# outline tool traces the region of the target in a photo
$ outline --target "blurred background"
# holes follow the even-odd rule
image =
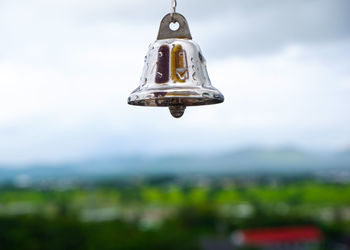
[[[350,249],[350,68],[350,2],[346,0],[228,0],[214,1],[204,0],[178,1],[177,11],[186,17],[194,40],[200,45],[206,59],[212,83],[225,95],[225,104],[190,108],[180,120],[172,119],[167,108],[148,108],[127,106],[127,96],[138,86],[148,45],[155,41],[161,19],[170,11],[171,1],[149,0],[122,1],[118,0],[48,0],[1,0],[0,5],[0,249],[202,249],[206,250],[249,249]]]

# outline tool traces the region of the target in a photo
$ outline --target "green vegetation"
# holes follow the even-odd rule
[[[228,237],[231,232],[238,229],[295,225],[315,225],[321,228],[325,234],[325,243],[336,240],[350,233],[350,184],[333,184],[314,181],[297,181],[284,184],[248,182],[240,185],[233,181],[219,180],[216,184],[185,185],[169,182],[142,182],[135,184],[102,184],[63,190],[48,188],[43,189],[33,188],[22,189],[10,187],[0,189],[0,249],[31,249],[35,250],[58,249],[99,249],[200,249],[200,239],[217,235]]]

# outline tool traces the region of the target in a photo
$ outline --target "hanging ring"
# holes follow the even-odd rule
[[[172,0],[172,6],[171,15],[172,21],[174,21],[173,18],[174,13],[176,13],[177,1],[176,0]]]

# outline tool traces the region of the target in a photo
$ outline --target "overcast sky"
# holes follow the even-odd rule
[[[178,9],[188,20],[193,38],[201,47],[207,62],[212,84],[224,94],[226,99],[224,104],[202,107],[188,108],[182,119],[177,120],[171,117],[167,108],[148,108],[127,106],[127,97],[138,85],[148,45],[156,39],[160,21],[170,9],[170,1],[164,0],[0,0],[0,164],[27,164],[41,162],[60,162],[125,154],[162,154],[192,152],[217,152],[252,146],[264,146],[269,147],[292,146],[316,150],[342,150],[350,148],[350,0],[222,0],[218,1],[198,0],[178,0]]]

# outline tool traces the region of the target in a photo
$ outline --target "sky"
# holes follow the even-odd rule
[[[173,119],[166,108],[135,107],[127,105],[127,96],[138,86],[144,60],[149,44],[155,41],[161,19],[170,11],[170,1],[158,0],[0,0],[0,165],[10,165],[75,161],[83,159],[124,155],[150,155],[223,152],[248,147],[295,147],[313,150],[345,150],[350,148],[350,0],[222,0],[218,1],[198,0],[178,0],[177,11],[187,18],[193,38],[200,46],[207,60],[208,70],[213,85],[225,95],[225,104],[199,107],[188,107],[182,119]]]

